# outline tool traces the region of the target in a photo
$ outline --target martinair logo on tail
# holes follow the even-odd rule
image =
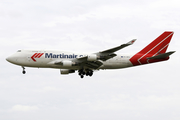
[[[39,58],[45,53],[35,53],[31,58],[35,63],[37,61],[33,58]]]

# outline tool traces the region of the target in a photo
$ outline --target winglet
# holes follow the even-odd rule
[[[138,39],[134,39],[132,40],[127,43],[125,43],[131,45]]]

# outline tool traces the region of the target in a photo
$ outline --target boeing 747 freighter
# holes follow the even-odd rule
[[[115,52],[133,44],[136,40],[137,39],[134,39],[129,42],[113,48],[106,50],[90,54],[86,54],[80,53],[80,54],[73,52],[56,51],[48,50],[19,50],[14,54],[5,59],[9,62],[23,67],[23,74],[27,73],[26,72],[24,67],[48,68],[53,68],[60,69],[60,73],[62,74],[66,74],[75,73],[76,70],[82,79],[85,75],[88,76],[92,76],[94,70],[107,69],[118,69],[130,67],[158,62],[164,61],[168,60],[170,55],[174,53],[176,51],[166,52],[174,32],[168,31],[166,31],[158,37],[148,45],[140,51],[134,55],[130,55],[116,54]]]

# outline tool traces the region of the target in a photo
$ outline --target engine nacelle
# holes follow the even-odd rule
[[[87,60],[90,61],[96,61],[98,58],[99,57],[95,54],[91,54],[90,56],[89,54]]]
[[[62,74],[66,74],[73,73],[76,71],[74,70],[64,69],[60,69],[60,73]]]
[[[62,61],[62,65],[66,67],[71,67],[73,65],[72,61]]]

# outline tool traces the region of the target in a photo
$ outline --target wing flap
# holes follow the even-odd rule
[[[76,63],[76,65],[83,66],[93,69],[98,69],[103,63],[100,61],[99,60],[95,61],[87,61],[88,56],[84,56],[84,57],[77,58],[72,61]]]
[[[85,66],[92,69],[98,69],[103,63],[99,61],[95,61],[91,62],[87,62],[86,61]]]

